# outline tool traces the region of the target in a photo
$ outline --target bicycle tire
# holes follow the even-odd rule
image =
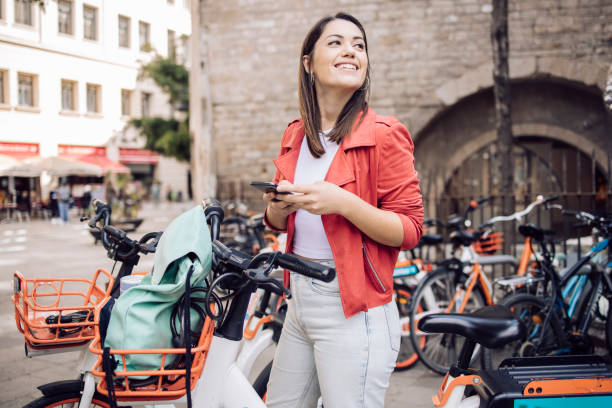
[[[410,338],[410,324],[406,323],[402,324],[402,320],[410,319],[410,306],[412,295],[412,291],[409,287],[396,285],[394,289],[395,295],[395,300],[399,311],[401,328],[401,339],[400,348],[396,362],[395,371],[403,371],[412,368],[418,361],[418,353],[415,351]],[[426,341],[426,337],[422,337],[419,343],[420,348],[424,347]]]
[[[545,319],[544,315],[548,302],[541,297],[526,293],[515,293],[501,300],[499,304],[507,307],[518,320],[522,321],[525,326],[525,337],[510,343],[502,347],[494,349],[485,349],[484,354],[483,363],[487,369],[497,368],[504,359],[512,357],[529,357],[542,354],[536,352],[536,344],[541,344],[542,341],[548,342],[554,350],[556,347],[554,344],[561,328],[559,321],[555,314],[551,315],[550,325],[552,331],[549,329],[545,331],[546,338],[541,339],[542,328],[537,325]]]
[[[57,394],[52,393],[41,397],[25,405],[24,408],[56,408],[66,406],[70,407],[77,406],[73,403],[78,403],[81,398],[80,392],[76,391],[68,393],[60,393],[59,390]],[[107,398],[96,392],[92,400],[92,404],[89,408],[111,408]]]
[[[608,302],[608,314],[607,312],[606,326],[605,324],[606,330],[605,337],[608,350],[608,360],[612,359],[612,302],[610,298],[607,298]]]
[[[446,309],[455,295],[457,285],[461,285],[462,272],[448,269],[439,269],[430,273],[417,287],[413,296],[410,309],[410,338],[420,360],[431,370],[441,375],[447,374],[451,365],[455,364],[464,341],[463,337],[452,334],[440,334],[436,333],[426,334],[421,332],[417,333],[416,325],[419,318],[427,314],[436,313],[446,313]],[[480,289],[477,285],[473,290],[464,312],[469,312],[477,309],[485,305],[484,297]],[[471,360],[475,360],[479,357],[481,347],[477,345]],[[427,338],[423,348],[418,347],[423,336]]]
[[[269,362],[264,368],[256,378],[252,385],[255,390],[259,396],[265,403],[265,397],[267,390],[267,385],[270,377],[272,366],[272,362]]]

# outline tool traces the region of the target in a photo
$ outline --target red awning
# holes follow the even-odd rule
[[[58,145],[58,156],[68,158],[95,165],[101,168],[103,172],[122,173],[128,174],[130,172],[129,168],[122,164],[111,160],[106,157],[106,147],[87,146],[67,145]]]
[[[39,156],[39,147],[38,143],[32,143],[10,142],[0,142],[0,154],[3,155],[10,156],[17,159],[25,159],[30,157]]]
[[[119,160],[121,163],[134,164],[158,164],[159,160],[159,156],[158,153],[148,150],[144,149],[126,148],[119,148]]]

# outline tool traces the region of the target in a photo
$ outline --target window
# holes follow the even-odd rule
[[[32,3],[28,0],[15,0],[14,4],[15,20],[16,23],[32,26],[33,25],[32,12]]]
[[[176,48],[175,31],[171,30],[168,30],[167,34],[168,38],[168,58],[173,59],[175,59],[176,55]]]
[[[0,70],[0,105],[10,104],[9,103],[8,82],[8,71],[4,70]]]
[[[139,45],[141,51],[147,52],[151,50],[150,39],[150,24],[145,22],[141,21],[139,23],[139,41],[140,41]]]
[[[61,82],[61,95],[62,111],[77,111],[77,81],[63,80]]]
[[[130,48],[130,18],[120,15],[118,19],[119,47]]]
[[[122,116],[130,116],[131,114],[131,107],[132,91],[124,89],[122,89],[121,92],[121,112]]]
[[[92,84],[88,83],[86,87],[87,105],[87,113],[101,113],[101,96],[100,85]]]
[[[73,10],[73,5],[72,1],[64,0],[58,0],[58,32],[60,33],[72,35],[73,33],[73,15],[72,8]]]
[[[98,39],[97,26],[97,8],[85,5],[83,7],[83,34],[85,39],[92,40],[96,41]]]
[[[141,113],[142,117],[149,117],[151,113],[151,103],[152,95],[151,93],[143,92],[141,96]]]
[[[18,105],[25,106],[33,107],[37,106],[37,77],[34,75],[22,73],[18,73]]]

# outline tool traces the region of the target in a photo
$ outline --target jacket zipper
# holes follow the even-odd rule
[[[379,276],[376,272],[371,262],[364,244],[362,242],[362,249],[367,263],[371,271],[371,272],[379,286],[379,288],[383,293],[387,291],[382,281]]]

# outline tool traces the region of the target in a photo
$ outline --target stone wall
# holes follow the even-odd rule
[[[213,129],[219,187],[218,196],[222,198],[256,198],[259,194],[248,186],[249,180],[269,180],[274,174],[273,158],[278,154],[280,137],[285,126],[298,115],[297,90],[297,70],[301,43],[307,31],[320,17],[344,10],[359,18],[367,32],[373,72],[371,106],[380,114],[397,116],[411,130],[418,152],[420,145],[426,146],[425,135],[449,109],[466,98],[492,85],[490,32],[491,0],[321,0],[317,1],[249,0],[201,0],[202,25],[208,41],[208,55],[213,111]],[[596,95],[605,87],[606,75],[612,61],[612,2],[603,0],[509,0],[510,64],[511,76],[516,79],[559,79]],[[444,142],[459,145],[470,142],[456,132],[444,134]],[[426,157],[430,152],[425,152],[417,158],[418,168],[428,170]],[[599,144],[600,134],[592,142],[600,149],[611,148]]]

